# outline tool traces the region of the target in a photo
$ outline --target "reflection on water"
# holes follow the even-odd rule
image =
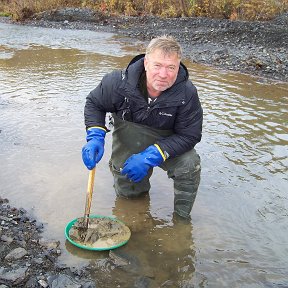
[[[192,221],[186,224],[173,219],[173,194],[172,183],[161,169],[155,169],[151,180],[152,187],[150,195],[139,199],[127,200],[116,198],[108,166],[111,150],[111,133],[106,136],[105,154],[96,171],[95,186],[91,211],[93,214],[114,215],[126,222],[133,232],[128,244],[118,249],[132,263],[127,266],[118,267],[110,259],[107,252],[92,252],[79,249],[66,242],[64,238],[64,227],[69,221],[84,214],[84,208],[88,173],[82,163],[80,151],[85,139],[83,109],[86,95],[95,87],[105,73],[126,66],[132,56],[143,49],[143,43],[137,43],[106,33],[35,28],[0,24],[0,166],[1,196],[9,198],[12,204],[26,208],[45,224],[45,237],[55,238],[62,241],[61,262],[75,266],[91,265],[98,287],[105,287],[108,280],[113,287],[132,287],[136,283],[140,287],[229,287],[284,287],[288,285],[287,275],[288,269],[287,254],[288,212],[286,191],[287,181],[287,146],[288,140],[287,121],[288,83],[268,83],[243,75],[218,71],[186,62],[191,78],[198,88],[205,115],[203,139],[196,147],[202,159],[202,176],[198,195],[192,213]]]
[[[109,281],[113,283],[112,287],[134,287],[134,283],[146,283],[150,285],[145,287],[160,287],[160,285],[165,285],[162,287],[184,287],[184,285],[192,285],[197,279],[193,277],[195,270],[194,266],[195,254],[195,249],[192,238],[192,226],[190,222],[177,219],[173,219],[171,223],[166,222],[152,217],[150,213],[150,197],[147,195],[138,199],[129,200],[121,198],[117,198],[113,210],[113,215],[125,222],[130,228],[132,232],[131,238],[127,244],[118,249],[116,253],[122,255],[124,259],[128,260],[126,264],[117,264],[108,258],[108,252],[103,252],[97,253],[97,258],[89,252],[74,248],[71,244],[66,243],[66,247],[70,253],[78,257],[89,259],[93,273],[100,285]]]

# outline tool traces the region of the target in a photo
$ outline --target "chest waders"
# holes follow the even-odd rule
[[[120,170],[123,166],[124,162],[133,154],[137,154],[156,142],[158,140],[170,136],[173,132],[170,130],[161,130],[142,125],[127,121],[122,120],[113,114],[114,122],[114,129],[112,135],[113,140],[112,145],[111,168],[114,178],[114,187],[117,195],[128,198],[137,197],[150,190],[150,183],[149,179],[152,175],[153,169],[149,170],[148,174],[141,182],[135,183],[126,178],[126,176],[121,175]],[[158,167],[166,171],[169,178],[173,179],[174,183],[174,212],[185,218],[189,218],[190,213],[195,200],[200,180],[201,169],[199,156],[194,149],[183,154],[167,160]]]

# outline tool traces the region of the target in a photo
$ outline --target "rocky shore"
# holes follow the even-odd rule
[[[0,220],[0,288],[15,287],[37,288],[41,287],[48,288],[46,287],[61,288],[65,287],[76,288],[92,288],[96,287],[94,282],[89,279],[88,270],[83,270],[79,271],[71,267],[67,267],[58,263],[57,259],[61,252],[58,241],[42,238],[41,234],[43,226],[34,219],[23,209],[18,209],[9,205],[9,200],[0,198],[0,210],[1,208]]]
[[[92,11],[87,9],[68,8],[66,9],[49,11],[41,13],[28,20],[19,24],[66,29],[85,29],[99,31],[113,32],[123,36],[147,41],[156,36],[164,34],[168,34],[177,38],[183,47],[185,57],[195,63],[199,63],[212,66],[221,69],[241,72],[267,79],[287,82],[288,76],[288,13],[281,15],[270,21],[262,22],[232,21],[224,19],[196,18],[171,18],[165,19],[153,16],[125,17],[109,17]]]

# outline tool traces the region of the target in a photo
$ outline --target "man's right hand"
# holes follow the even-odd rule
[[[89,170],[92,170],[101,159],[104,153],[104,148],[106,131],[104,128],[98,127],[92,127],[87,130],[87,135],[86,139],[87,141],[86,145],[83,146],[82,151],[82,158],[85,165]]]

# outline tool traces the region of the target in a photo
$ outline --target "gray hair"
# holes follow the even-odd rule
[[[164,54],[168,54],[176,53],[179,59],[181,60],[182,56],[182,49],[180,45],[172,36],[164,35],[163,36],[159,36],[151,40],[146,49],[146,55],[148,55],[157,49],[160,49]]]

